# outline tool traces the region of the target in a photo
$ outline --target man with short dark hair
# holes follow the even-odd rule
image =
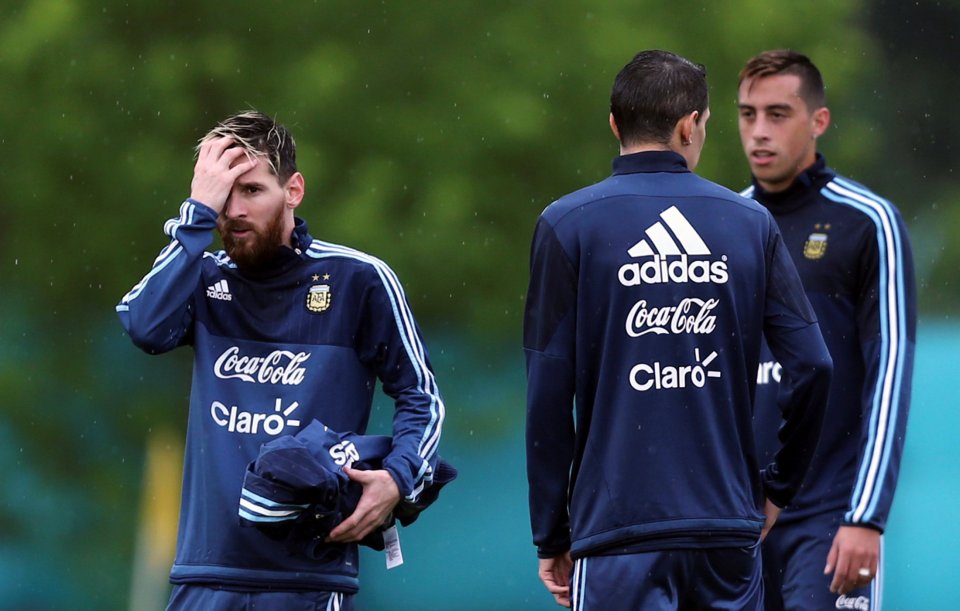
[[[740,73],[738,100],[740,137],[753,177],[752,185],[742,193],[767,207],[776,219],[821,327],[835,366],[822,438],[813,458],[810,480],[781,515],[780,523],[763,547],[768,609],[878,608],[882,581],[882,540],[898,476],[908,415],[916,325],[915,285],[909,235],[895,206],[860,184],[836,174],[817,151],[817,141],[831,123],[821,73],[808,57],[790,50],[772,50],[751,58]],[[765,352],[759,369],[756,432],[761,456],[770,452],[782,423],[777,408],[777,382],[783,383],[776,357]]]
[[[772,217],[763,207],[692,173],[703,147],[709,113],[705,69],[667,51],[643,51],[617,75],[611,97],[610,127],[621,144],[612,177],[559,199],[543,210],[534,233],[524,327],[528,380],[526,443],[532,529],[540,560],[540,577],[557,602],[578,609],[760,609],[763,596],[758,542],[800,486],[819,433],[831,364],[816,322]],[[766,333],[789,374],[790,393],[781,450],[762,472],[754,453],[752,407],[762,334]]]
[[[314,239],[294,213],[305,195],[304,177],[297,171],[294,140],[284,127],[260,112],[246,112],[224,119],[199,144],[190,196],[163,229],[170,239],[149,272],[116,306],[121,322],[135,344],[152,355],[190,344],[196,352],[188,423],[181,512],[170,609],[351,609],[358,586],[358,541],[388,522],[399,501],[415,502],[432,480],[445,410],[419,332],[397,277],[385,263],[362,252]],[[254,528],[241,528],[239,515],[259,523],[282,520],[305,510],[308,504],[282,504],[242,491],[245,473],[265,443],[309,429],[363,434],[367,427],[376,380],[395,401],[392,446],[377,470],[343,469],[363,489],[350,514],[318,541],[300,542],[292,548]],[[320,483],[325,475],[295,464],[262,475],[269,491],[280,488],[282,474]],[[206,252],[215,228],[220,234],[226,251]],[[337,490],[317,489],[318,503],[327,503]],[[323,426],[307,427],[316,419]]]

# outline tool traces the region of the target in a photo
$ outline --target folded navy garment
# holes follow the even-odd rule
[[[348,477],[343,470],[344,465],[356,469],[379,469],[393,446],[389,436],[338,433],[315,420],[294,436],[285,435],[262,445],[258,458],[249,464],[244,477],[239,506],[240,526],[253,527],[272,539],[285,542],[291,551],[319,559],[326,551],[339,546],[323,542],[330,531],[354,511],[362,493],[362,486]],[[359,543],[377,550],[384,550],[383,531],[398,521],[405,527],[415,521],[421,512],[436,500],[442,487],[457,477],[457,469],[435,454],[422,490],[412,499],[403,498],[383,526],[369,534]]]

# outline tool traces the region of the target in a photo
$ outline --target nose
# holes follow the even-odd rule
[[[765,141],[769,139],[769,134],[768,125],[762,115],[757,117],[752,123],[751,128],[751,137],[756,141]]]
[[[247,210],[243,203],[243,199],[240,197],[236,197],[232,192],[227,200],[223,209],[223,213],[226,218],[242,218],[247,216]]]

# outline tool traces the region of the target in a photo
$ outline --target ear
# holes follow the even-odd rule
[[[680,144],[685,146],[692,144],[692,137],[700,119],[700,115],[699,111],[695,110],[683,117],[679,120],[675,129],[675,135],[679,137]]]
[[[612,111],[609,115],[609,125],[615,137],[619,141],[621,141],[618,127],[617,127]]]
[[[827,129],[830,123],[830,110],[826,107],[821,107],[814,111],[812,116],[813,128],[813,134],[815,138],[821,136]]]
[[[303,175],[299,172],[295,172],[288,180],[284,186],[285,202],[286,207],[292,210],[299,206],[305,194],[305,183]]]

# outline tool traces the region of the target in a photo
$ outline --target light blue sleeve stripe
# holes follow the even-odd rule
[[[185,224],[192,223],[194,218],[195,205],[188,200],[181,204],[178,216],[167,220],[164,224],[164,233],[171,238],[171,242],[161,250],[154,262],[151,271],[126,294],[121,301],[121,304],[126,304],[137,298],[152,277],[162,270],[184,250],[176,235],[178,229]],[[130,310],[127,306],[121,310],[118,305],[118,311]]]
[[[890,261],[899,261],[899,237],[893,229],[892,220],[887,209],[874,199],[868,198],[864,192],[852,189],[848,185],[832,186],[840,197],[830,199],[855,207],[869,216],[877,226],[877,237],[880,250],[881,273],[880,278],[881,333],[882,339],[879,370],[870,423],[866,460],[862,463],[851,504],[852,508],[845,518],[851,521],[860,521],[869,518],[879,499],[883,484],[882,476],[889,461],[890,449],[895,436],[888,430],[895,425],[898,405],[895,392],[899,388],[902,375],[902,360],[892,360],[903,353],[904,346],[901,335],[903,315],[890,318],[890,310],[902,312],[902,293],[895,290],[903,286],[901,281],[889,277],[901,268]]]
[[[308,504],[282,503],[264,497],[252,492],[245,488],[240,491],[242,496],[265,507],[285,509],[304,509],[310,506]]]
[[[285,521],[289,521],[295,518],[297,516],[291,517],[278,517],[280,518],[266,517],[252,514],[241,508],[237,511],[239,516],[251,522],[268,523],[276,523]]]
[[[840,178],[836,182],[870,199],[879,205],[884,214],[894,241],[894,258],[891,264],[896,267],[892,271],[895,276],[896,286],[896,299],[894,305],[896,312],[896,321],[899,339],[895,357],[896,372],[891,396],[892,408],[890,417],[891,431],[886,437],[879,473],[886,474],[896,436],[894,429],[898,423],[903,377],[903,371],[908,345],[906,315],[903,246],[896,217],[891,204],[886,200],[857,185]],[[882,483],[870,502],[862,519],[868,521],[872,518],[881,499]]]
[[[407,355],[414,367],[418,382],[418,390],[430,397],[430,421],[425,428],[418,447],[418,452],[423,459],[429,460],[435,452],[440,438],[445,409],[433,375],[425,361],[425,349],[417,334],[413,319],[405,300],[402,287],[393,271],[379,259],[347,247],[314,240],[307,252],[312,258],[343,257],[352,258],[370,264],[376,271],[387,291],[396,323]],[[420,478],[426,470],[422,466]]]
[[[151,271],[126,294],[121,301],[122,304],[127,304],[131,301],[137,298],[146,287],[150,279],[160,272],[183,252],[183,247],[179,242],[173,241],[165,247],[155,261]]]
[[[902,381],[904,356],[906,351],[904,288],[902,247],[896,221],[888,202],[853,184],[838,178],[822,190],[823,195],[835,202],[850,206],[866,214],[876,225],[880,265],[879,287],[881,348],[877,382],[873,399],[865,458],[862,462],[851,501],[851,509],[844,518],[850,521],[857,522],[870,520],[882,495],[884,475],[889,464],[899,409],[899,393]]]

